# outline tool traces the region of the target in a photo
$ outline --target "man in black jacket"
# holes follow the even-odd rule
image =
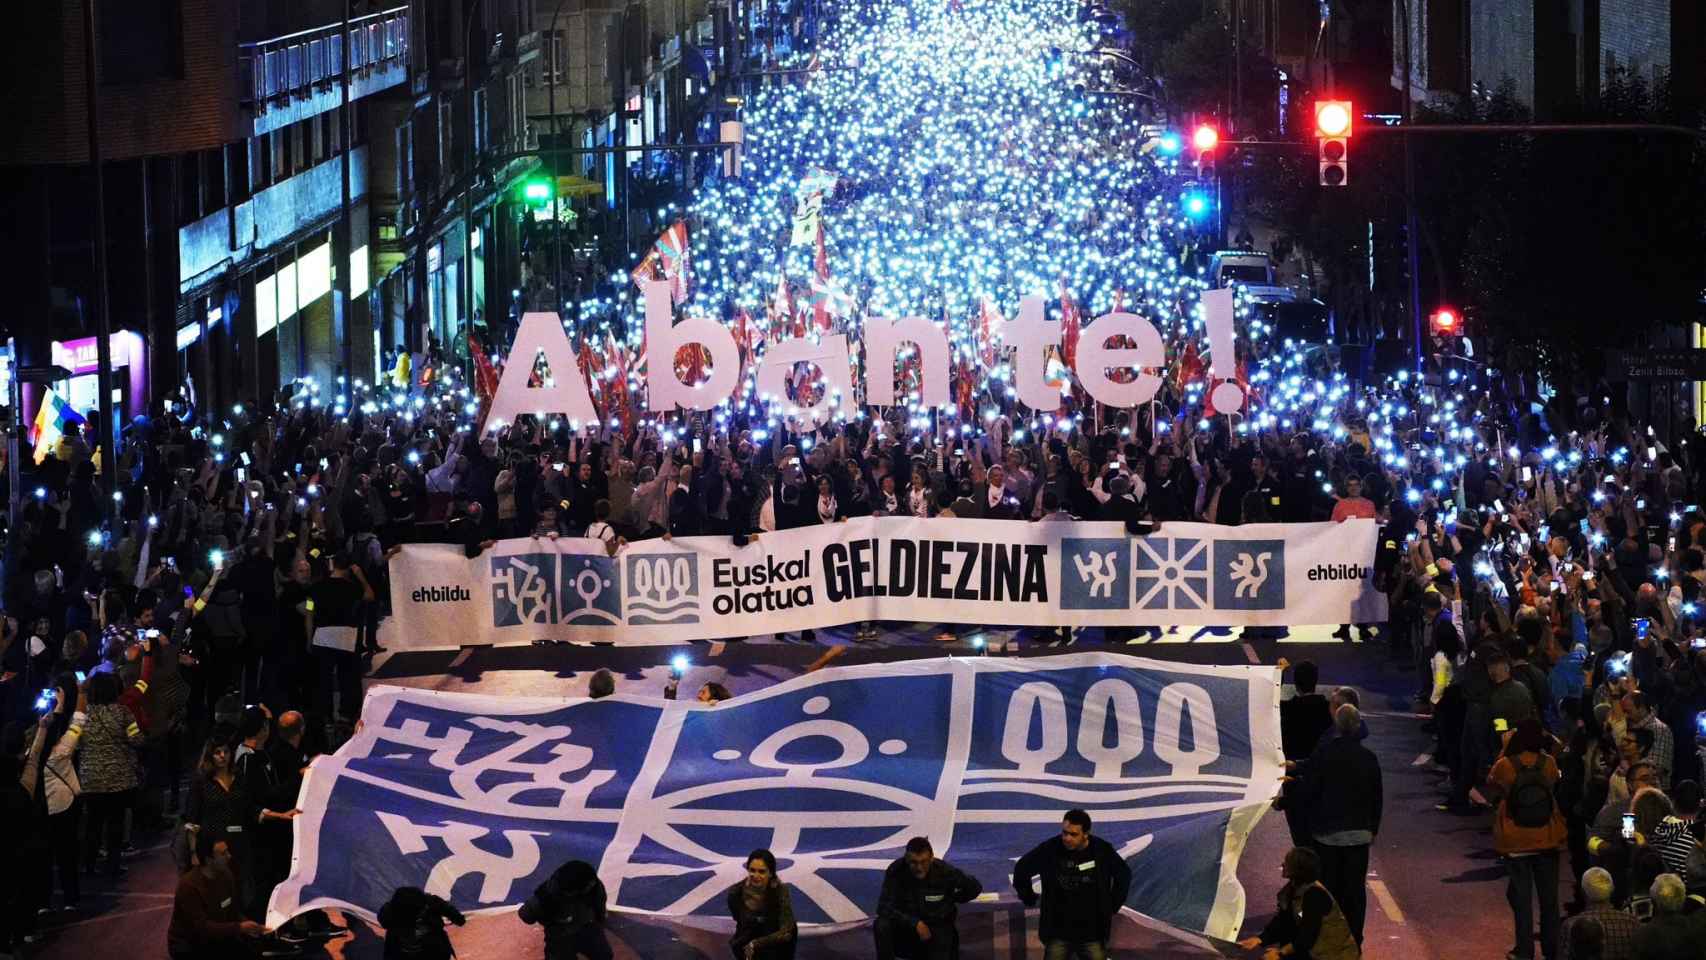
[[[1367,903],[1366,884],[1370,846],[1378,832],[1383,808],[1382,775],[1377,757],[1361,744],[1360,732],[1362,724],[1358,708],[1350,703],[1338,706],[1333,716],[1335,736],[1321,746],[1302,769],[1302,777],[1292,785],[1285,802],[1307,812],[1312,846],[1322,861],[1322,881],[1339,905],[1355,939],[1361,944]]]
[[[876,910],[874,930],[878,960],[893,960],[897,955],[922,960],[952,960],[957,957],[958,935],[956,927],[957,905],[975,899],[982,891],[979,881],[942,860],[936,859],[929,839],[921,836],[909,839],[904,856],[893,862],[886,870]]]
[[[613,953],[603,930],[606,913],[607,892],[592,866],[584,861],[572,860],[559,867],[519,909],[519,918],[525,923],[544,927],[546,960],[575,960],[582,955],[589,960],[611,960]]]
[[[1307,761],[1324,734],[1333,726],[1332,710],[1326,697],[1317,692],[1318,668],[1312,661],[1302,660],[1293,667],[1294,695],[1280,703],[1280,721],[1282,748],[1288,770],[1292,770]],[[1294,846],[1310,846],[1308,811],[1293,800],[1289,788],[1282,796],[1281,804],[1291,833]],[[1282,671],[1289,665],[1283,658],[1280,663]]]
[[[1085,811],[1075,808],[1065,813],[1060,834],[1036,846],[1016,863],[1013,878],[1014,889],[1028,908],[1039,902],[1031,880],[1040,875],[1043,886],[1039,933],[1048,960],[1067,960],[1074,955],[1089,960],[1106,960],[1113,917],[1124,904],[1131,881],[1130,868],[1107,841],[1091,836],[1091,819]]]

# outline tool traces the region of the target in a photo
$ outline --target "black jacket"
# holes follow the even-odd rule
[[[1337,736],[1322,746],[1302,769],[1302,775],[1287,795],[1287,804],[1306,812],[1310,834],[1317,837],[1348,830],[1364,830],[1378,834],[1383,810],[1382,776],[1378,760],[1356,737]]]
[[[1286,760],[1298,762],[1307,760],[1324,733],[1332,726],[1332,713],[1326,697],[1318,693],[1296,695],[1280,703],[1280,721],[1283,752]]]
[[[910,927],[921,921],[934,925],[951,926],[957,918],[957,904],[969,902],[982,893],[980,881],[943,860],[934,860],[923,881],[914,877],[904,855],[886,869],[876,911],[876,922],[898,922]]]
[[[1131,870],[1110,843],[1092,834],[1084,851],[1068,851],[1058,835],[1043,842],[1019,859],[1014,869],[1013,884],[1021,900],[1029,906],[1037,901],[1031,878],[1042,877],[1042,903],[1038,934],[1044,942],[1052,940],[1105,941],[1109,939],[1113,915],[1124,905],[1130,887]],[[1097,924],[1090,930],[1070,930],[1073,905],[1070,901],[1080,897],[1090,898]]]
[[[547,960],[573,960],[577,955],[577,937],[584,927],[603,924],[606,916],[607,893],[592,866],[582,861],[570,861],[561,867],[520,907],[519,917],[524,923],[541,925],[544,929]]]

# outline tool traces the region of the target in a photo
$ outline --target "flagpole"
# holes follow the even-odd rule
[[[97,343],[97,369],[98,405],[104,437],[95,437],[95,449],[104,452],[101,458],[101,479],[103,491],[100,513],[102,520],[110,519],[116,488],[117,458],[113,439],[116,435],[113,419],[111,334],[108,295],[107,231],[100,123],[100,100],[95,1],[83,0],[87,148],[93,177],[94,230],[93,245],[94,273],[92,295]],[[203,350],[209,349],[204,341]]]

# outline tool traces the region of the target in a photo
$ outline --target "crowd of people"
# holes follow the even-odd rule
[[[26,477],[5,549],[0,693],[11,839],[29,867],[6,881],[5,937],[32,940],[46,915],[79,909],[84,874],[120,875],[139,838],[169,834],[191,899],[229,904],[205,915],[228,936],[255,933],[268,892],[287,866],[296,787],[311,757],[337,748],[359,717],[362,676],[388,605],[387,558],[407,542],[455,542],[473,557],[500,537],[588,536],[616,551],[647,537],[710,535],[743,539],[858,516],[1240,523],[1374,518],[1383,526],[1373,577],[1389,598],[1390,619],[1370,627],[1414,665],[1417,702],[1432,715],[1447,810],[1493,806],[1510,869],[1516,954],[1526,956],[1529,898],[1538,899],[1541,949],[1549,959],[1571,948],[1552,889],[1564,854],[1574,877],[1610,876],[1610,904],[1664,914],[1661,873],[1700,890],[1698,717],[1706,707],[1706,643],[1699,606],[1706,581],[1706,452],[1687,418],[1636,421],[1603,383],[1544,397],[1530,380],[1451,371],[1360,387],[1301,358],[1282,375],[1252,377],[1257,413],[1249,417],[1178,415],[1195,390],[1171,380],[1152,406],[1097,412],[1068,397],[1055,413],[1024,412],[988,382],[962,414],[893,408],[799,432],[754,410],[589,425],[532,417],[479,430],[480,398],[429,353],[375,384],[296,382],[264,400],[210,412],[181,401],[127,426],[116,457],[72,426]],[[1351,888],[1379,815],[1344,807],[1325,825],[1294,821],[1294,917],[1325,915],[1311,884],[1328,890],[1354,941],[1360,941],[1362,904]],[[1316,809],[1368,764],[1332,742],[1338,717],[1324,704],[1294,752],[1296,790]],[[1558,822],[1541,822],[1534,785],[1546,782]],[[109,501],[98,469],[110,459],[117,483]],[[1585,878],[1577,906],[1594,909]]]

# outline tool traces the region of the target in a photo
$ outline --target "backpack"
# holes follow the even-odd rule
[[[1538,758],[1530,765],[1517,760],[1515,777],[1505,799],[1505,811],[1513,823],[1523,828],[1543,828],[1549,825],[1554,811],[1553,792],[1544,775],[1544,758]]]

